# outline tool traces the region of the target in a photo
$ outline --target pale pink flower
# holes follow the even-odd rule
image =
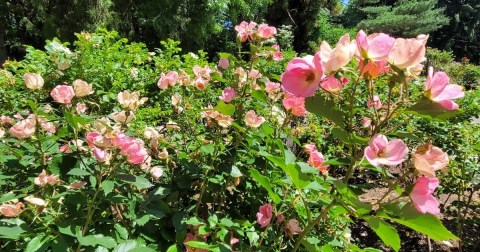
[[[231,101],[235,98],[236,94],[235,89],[230,87],[225,89],[222,92],[222,96],[219,96],[219,99],[222,100],[227,103]]]
[[[38,177],[34,178],[34,184],[39,185],[37,186],[43,187],[47,185],[48,184],[52,186],[61,182],[58,178],[58,175],[47,175],[45,170],[42,170]]]
[[[257,24],[258,23],[252,22],[250,22],[242,21],[240,24],[235,26],[235,30],[237,31],[237,36],[242,43],[246,41],[248,37],[251,40],[253,40],[254,30]]]
[[[277,223],[280,223],[284,221],[284,216],[282,214],[278,214],[276,217],[277,221]]]
[[[440,184],[438,178],[434,177],[419,177],[416,181],[414,186],[410,194],[410,197],[415,207],[419,212],[423,214],[427,213],[436,214],[440,214],[439,203],[432,195],[436,188]]]
[[[271,204],[264,204],[259,208],[259,212],[256,214],[257,218],[257,221],[261,226],[263,228],[269,225],[273,215],[272,212],[273,212],[273,208]]]
[[[364,153],[366,158],[371,164],[375,166],[382,165],[387,165],[391,166],[393,165],[397,165],[403,162],[405,158],[408,153],[408,148],[403,141],[399,139],[395,139],[389,142],[385,135],[377,134],[370,140],[369,145],[365,149]]]
[[[172,86],[172,87],[177,83],[179,76],[179,74],[175,71],[171,71],[166,74],[166,75],[163,73],[161,73],[161,77],[157,83],[157,86],[161,89],[166,89],[170,86]]]
[[[332,76],[326,78],[320,83],[321,88],[329,92],[334,93],[338,93],[344,86],[342,82],[341,82],[336,78]]]
[[[285,223],[285,232],[288,237],[292,237],[294,233],[295,234],[298,234],[302,232],[302,229],[300,228],[298,220],[292,219],[289,220],[289,221]]]
[[[117,98],[118,103],[125,109],[130,110],[134,110],[136,109],[145,103],[148,99],[147,97],[140,98],[140,93],[137,91],[131,93],[128,91],[125,91],[118,93]]]
[[[112,113],[111,115],[115,122],[121,124],[128,124],[135,118],[135,114],[131,111],[127,111],[123,110],[121,111]]]
[[[257,36],[263,39],[267,39],[273,37],[277,32],[276,28],[272,26],[267,26],[269,25],[263,23],[259,25],[257,31]]]
[[[15,204],[10,204],[4,203],[1,205],[0,206],[0,214],[1,214],[8,218],[16,217],[22,212],[25,207],[26,206],[22,203],[20,202]]]
[[[434,68],[430,67],[428,73],[425,86],[426,92],[426,96],[433,101],[439,103],[443,107],[448,110],[456,110],[459,106],[454,102],[450,100],[464,97],[465,94],[461,86],[454,84],[449,84],[449,77],[443,72],[437,72],[433,75],[433,69]]]
[[[218,63],[218,66],[223,69],[224,69],[224,70],[228,68],[230,64],[228,59],[222,58],[221,58]]]
[[[144,131],[144,137],[147,139],[157,138],[159,136],[159,132],[155,129],[152,127],[146,127]]]
[[[317,151],[316,145],[314,144],[307,144],[305,145],[304,146],[305,152],[308,154],[310,154],[315,151]]]
[[[329,166],[324,164],[325,161],[323,155],[319,151],[315,150],[313,151],[312,151],[308,154],[310,155],[308,160],[307,163],[313,167],[317,168],[320,172],[324,174],[326,173]]]
[[[35,197],[31,195],[26,197],[25,196],[24,200],[31,204],[35,205],[36,206],[42,207],[46,206],[46,204],[45,200],[41,199],[42,198]]]
[[[273,95],[274,94],[280,90],[280,83],[279,83],[268,81],[265,85],[265,90],[269,95]]]
[[[370,118],[366,117],[365,116],[362,120],[362,127],[366,128],[370,128],[372,127],[371,122],[372,124],[372,120]]]
[[[218,125],[224,128],[226,128],[230,126],[234,119],[229,115],[224,115],[220,113],[216,116],[215,120],[216,118]]]
[[[196,77],[202,77],[203,79],[210,80],[210,76],[213,71],[207,64],[204,68],[203,66],[203,68],[197,65],[193,67],[193,71]]]
[[[2,116],[4,115],[0,116],[0,124],[8,125],[12,125],[14,122],[15,121],[11,118],[7,116]]]
[[[51,96],[56,102],[64,104],[70,104],[72,99],[75,97],[75,93],[73,88],[71,86],[65,85],[57,85],[50,93]]]
[[[104,148],[112,147],[113,146],[112,139],[109,138],[105,136],[98,132],[88,132],[86,136],[86,141],[89,147],[91,148],[95,147]]]
[[[163,169],[159,166],[156,166],[152,167],[149,171],[150,175],[155,179],[159,179],[163,174]]]
[[[269,53],[274,61],[282,61],[283,59],[282,52],[280,50],[280,46],[277,44],[270,46],[277,51],[272,52],[271,50]]]
[[[265,118],[261,116],[258,116],[254,110],[249,110],[245,115],[245,121],[246,125],[254,128],[258,128],[259,126],[265,122]]]
[[[358,67],[360,71],[360,75],[367,79],[372,79],[390,71],[390,68],[387,61],[385,60],[376,60],[378,61],[369,60],[365,65],[364,61],[365,62],[363,58],[361,58],[359,62],[359,63]]]
[[[204,90],[209,81],[208,79],[205,79],[201,77],[197,77],[194,79],[194,83],[197,88],[197,89],[202,90]]]
[[[378,109],[382,107],[382,104],[380,99],[379,96],[375,95],[373,97],[373,101],[370,100],[370,98],[367,102],[367,107],[369,108],[373,108],[371,107]]]
[[[83,97],[88,95],[93,94],[93,88],[92,84],[88,84],[87,82],[80,79],[78,79],[73,82],[73,87],[75,94],[75,96],[79,97]]]
[[[70,184],[69,187],[70,189],[77,190],[82,188],[88,183],[84,181],[78,181],[80,182],[75,182]]]
[[[260,72],[259,70],[255,69],[251,69],[248,73],[248,78],[255,80],[262,77],[263,76]]]
[[[9,131],[12,135],[19,139],[25,139],[30,137],[35,133],[36,119],[34,114],[30,114],[28,118],[20,121],[10,128]]]
[[[306,115],[307,111],[305,107],[305,98],[303,97],[298,97],[292,94],[286,93],[282,103],[284,107],[287,111],[291,111],[292,114],[298,116]]]
[[[328,75],[332,74],[348,64],[351,60],[357,49],[357,46],[355,40],[350,41],[349,33],[341,37],[336,45],[336,47],[332,49],[329,44],[325,41],[322,42],[320,47],[321,59],[323,63],[325,73]]]
[[[72,153],[72,151],[68,143],[67,144],[61,145],[58,150],[59,153]]]
[[[361,30],[357,33],[356,40],[358,52],[357,50],[357,56],[362,58],[371,60],[376,61],[386,58],[389,54],[395,42],[395,38],[389,36],[389,35],[382,33],[375,33],[367,36],[363,30]]]
[[[445,168],[449,164],[449,159],[448,155],[439,148],[428,143],[427,144],[420,146],[417,150],[413,157],[414,166],[418,170],[420,174],[430,177],[435,177],[435,171]]]
[[[311,96],[314,94],[323,78],[323,68],[320,55],[320,51],[313,56],[309,55],[302,58],[297,57],[291,60],[288,64],[285,71],[281,77],[283,88],[284,90],[297,96],[306,97]]]
[[[414,68],[424,61],[426,60],[425,54],[426,50],[426,44],[428,39],[428,35],[421,34],[415,38],[408,39],[400,38],[396,39],[393,47],[388,56],[388,60],[391,64],[400,69],[404,70]]]
[[[110,159],[110,155],[109,154],[106,150],[99,148],[95,146],[93,148],[93,152],[94,156],[98,162],[102,162],[100,163],[106,162]]]
[[[84,103],[77,103],[75,107],[77,113],[80,114],[84,114],[88,108],[86,104]]]
[[[28,73],[24,74],[24,80],[28,89],[35,90],[40,89],[43,87],[44,83],[44,79],[39,74],[35,73]]]

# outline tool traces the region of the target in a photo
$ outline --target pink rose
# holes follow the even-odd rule
[[[253,40],[254,28],[256,27],[257,23],[253,22],[250,22],[242,21],[240,24],[235,26],[235,31],[237,31],[237,36],[240,41],[240,42],[244,43],[247,39],[248,38],[251,40]]]
[[[229,67],[229,63],[230,64],[228,59],[221,58],[218,63],[218,66],[223,69],[225,70],[226,69]]]
[[[157,83],[157,86],[161,89],[166,89],[170,86],[172,86],[173,87],[176,83],[178,81],[179,75],[178,73],[174,71],[171,71],[166,74],[166,75],[163,73],[161,73],[161,77]]]
[[[22,203],[20,202],[15,204],[8,204],[4,203],[1,205],[0,206],[0,214],[1,214],[8,218],[16,217],[22,212],[25,207],[26,206]]]
[[[51,96],[56,102],[64,104],[70,104],[72,99],[75,97],[75,93],[73,88],[71,86],[65,85],[57,85],[50,93]]]
[[[34,178],[34,184],[39,185],[37,186],[43,187],[47,185],[48,184],[52,186],[61,182],[58,178],[58,176],[56,175],[47,175],[45,170],[42,170],[38,177]]]
[[[75,96],[79,97],[83,97],[89,95],[93,93],[93,89],[92,84],[88,84],[87,82],[80,79],[78,79],[73,82],[73,87],[75,95]]]
[[[382,104],[380,99],[379,96],[375,95],[373,97],[373,101],[369,100],[367,102],[367,107],[370,108],[374,107],[374,108],[378,109],[382,107]]]
[[[292,219],[285,224],[285,232],[288,237],[292,237],[293,235],[294,234],[298,234],[302,232],[302,229],[300,228],[298,220]]]
[[[32,90],[40,89],[43,87],[44,83],[44,79],[39,74],[35,73],[28,73],[24,74],[24,80],[27,87],[28,88]]]
[[[12,135],[19,139],[25,139],[30,137],[35,133],[36,119],[35,115],[31,114],[28,118],[20,121],[10,128],[9,131]]]
[[[245,117],[245,121],[246,125],[254,128],[258,128],[261,124],[265,122],[265,118],[261,116],[258,116],[254,110],[250,110],[246,113]]]
[[[271,47],[277,51],[271,52],[270,53],[270,54],[273,60],[276,61],[282,61],[283,59],[282,52],[280,50],[280,46],[276,44],[271,46]]]
[[[385,60],[376,60],[378,61],[369,60],[365,65],[364,61],[365,60],[361,58],[359,62],[358,68],[359,68],[361,76],[367,79],[372,79],[390,71],[390,68],[387,61]]]
[[[285,109],[289,111],[294,115],[299,116],[305,115],[307,112],[305,106],[305,98],[303,97],[297,97],[291,94],[287,93],[286,93],[282,103]]]
[[[271,204],[263,204],[259,209],[259,211],[256,216],[257,216],[257,221],[261,226],[263,228],[269,225],[273,215],[272,214],[273,208]]]
[[[440,214],[439,203],[432,195],[436,188],[440,184],[438,178],[434,177],[419,177],[416,181],[414,186],[410,194],[410,197],[415,207],[419,212],[423,214],[427,213],[436,214]]]
[[[328,165],[324,165],[324,158],[322,154],[316,150],[309,152],[309,158],[307,162],[311,166],[316,168],[323,174],[327,172]]]
[[[386,58],[389,54],[395,42],[395,39],[386,34],[382,33],[375,33],[367,36],[363,30],[360,30],[357,34],[356,39],[358,51],[357,53],[357,57],[371,60],[376,61]]]
[[[414,166],[418,170],[420,174],[430,177],[435,177],[435,171],[445,168],[449,164],[449,159],[448,155],[439,148],[428,143],[419,147],[413,157]]]
[[[426,92],[426,96],[433,101],[439,103],[443,107],[448,110],[456,110],[459,106],[454,102],[450,100],[464,97],[464,92],[461,86],[454,84],[449,84],[449,77],[443,72],[437,72],[433,75],[433,69],[434,68],[430,67],[428,73],[425,86]]]
[[[265,91],[269,94],[275,94],[278,90],[279,92],[280,87],[280,83],[279,83],[268,81],[265,85]]]
[[[323,80],[320,85],[322,89],[323,89],[328,92],[334,93],[338,93],[344,87],[343,83],[339,81],[339,80],[332,76],[330,77],[328,77]]]
[[[428,35],[422,35],[424,34],[418,36],[414,39],[410,39],[398,38],[396,39],[393,47],[388,56],[388,61],[396,67],[403,70],[413,68],[417,66],[421,63],[426,60],[425,54],[426,50],[426,44],[428,39]]]
[[[317,89],[323,76],[323,68],[319,52],[313,56],[309,55],[302,58],[297,57],[290,61],[287,66],[285,71],[281,77],[283,88],[286,91],[296,96],[307,97],[313,95]]]
[[[330,46],[326,41],[321,42],[320,50],[322,62],[323,62],[324,70],[327,75],[332,74],[348,64],[351,60],[357,49],[357,44],[356,46],[355,40],[350,41],[350,38],[348,34],[346,34],[340,38],[335,48],[333,50]]]
[[[306,144],[304,147],[305,151],[307,154],[311,154],[312,152],[317,151],[316,145],[314,144]]]
[[[273,37],[276,33],[277,32],[275,27],[271,26],[267,26],[269,25],[262,23],[264,24],[260,24],[257,31],[257,36],[263,39],[267,39]]]
[[[371,140],[368,147],[366,147],[364,153],[366,158],[371,164],[375,166],[382,165],[387,165],[391,166],[393,165],[397,165],[403,162],[405,158],[408,153],[408,148],[401,139],[395,139],[389,142],[385,136],[380,134],[376,134]]]
[[[88,108],[85,103],[77,103],[75,107],[77,113],[80,114],[84,114]]]
[[[94,146],[93,148],[93,152],[94,156],[97,160],[99,162],[104,163],[102,162],[107,162],[110,158],[110,157],[109,153],[105,150]]]
[[[219,96],[219,100],[220,99],[227,103],[231,101],[235,98],[236,94],[235,89],[230,87],[225,89],[222,92],[222,96]]]
[[[224,128],[226,128],[230,126],[234,119],[229,115],[224,115],[220,113],[218,113],[218,114],[215,118],[217,121],[218,125]]]
[[[156,167],[152,167],[149,171],[150,175],[155,179],[159,179],[163,174],[163,169],[159,166],[154,166]]]

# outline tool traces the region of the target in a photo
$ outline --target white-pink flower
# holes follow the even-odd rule
[[[57,85],[50,93],[51,96],[56,102],[64,104],[70,104],[72,99],[75,97],[75,93],[73,87],[66,85]]]
[[[231,101],[235,98],[236,94],[235,89],[230,87],[225,89],[222,92],[222,96],[219,96],[219,100],[220,99],[227,103]]]
[[[246,125],[254,128],[258,128],[261,124],[265,122],[265,118],[261,116],[258,116],[254,110],[250,110],[246,113],[245,117],[245,121]]]
[[[456,110],[460,106],[451,100],[463,97],[465,94],[461,86],[454,84],[449,84],[449,78],[445,72],[437,72],[433,75],[433,67],[430,67],[428,73],[425,85],[426,92],[426,96],[433,101],[439,103],[443,107],[448,110]]]
[[[395,139],[391,141],[387,140],[386,136],[378,134],[373,137],[364,151],[365,157],[371,164],[375,166],[382,165],[387,165],[391,166],[393,165],[397,165],[403,162],[405,158],[408,153],[408,148],[403,141],[399,139]]]
[[[435,171],[445,168],[449,164],[449,159],[448,155],[439,148],[428,143],[427,144],[420,146],[417,150],[413,157],[414,166],[418,170],[420,174],[431,177],[435,177]]]
[[[173,87],[176,83],[178,81],[179,75],[178,73],[174,71],[171,71],[166,74],[166,75],[163,73],[161,73],[161,77],[157,83],[157,86],[161,89],[166,89],[170,86],[172,86]]]

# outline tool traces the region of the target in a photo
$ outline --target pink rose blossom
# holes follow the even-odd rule
[[[401,139],[395,139],[389,142],[385,136],[380,134],[376,134],[371,140],[368,147],[365,148],[365,157],[371,164],[375,166],[382,165],[387,165],[391,166],[393,165],[397,165],[403,162],[405,158],[408,153],[408,148]]]
[[[306,144],[304,147],[305,151],[307,154],[311,154],[312,152],[317,151],[316,145],[314,144]]]
[[[290,61],[287,66],[285,71],[281,77],[283,88],[286,91],[296,96],[307,97],[313,95],[317,89],[323,76],[323,68],[319,52],[313,56],[309,55],[302,58],[297,57]]]
[[[357,57],[361,57],[362,58],[371,60],[376,61],[386,58],[389,54],[395,42],[395,38],[389,36],[389,35],[382,33],[375,33],[367,36],[363,30],[360,30],[357,34],[356,39],[358,51]]]
[[[0,214],[1,214],[6,217],[9,218],[17,217],[22,212],[25,207],[26,206],[22,203],[20,202],[15,204],[10,204],[4,203],[1,205],[0,206]]]
[[[83,97],[89,95],[93,93],[93,89],[92,84],[88,84],[87,82],[80,79],[78,79],[73,82],[73,87],[75,95],[75,96],[79,97]]]
[[[351,60],[357,49],[357,44],[356,46],[355,40],[350,41],[350,38],[348,34],[346,34],[340,38],[335,48],[333,50],[330,46],[326,41],[322,41],[320,48],[321,57],[323,64],[325,73],[328,75],[332,74],[348,64]]]
[[[323,90],[333,93],[338,93],[342,88],[343,90],[343,83],[341,82],[336,78],[332,76],[330,77],[328,77],[323,80],[320,85]]]
[[[280,90],[280,83],[279,83],[268,81],[265,85],[265,91],[269,94],[274,94]]]
[[[228,59],[221,58],[218,63],[218,66],[223,69],[224,69],[224,70],[228,68],[230,64]]]
[[[293,235],[294,234],[298,234],[302,232],[302,229],[300,228],[298,220],[292,219],[285,224],[285,232],[288,237],[292,237]]]
[[[305,107],[305,98],[303,97],[297,97],[291,94],[287,93],[286,93],[282,103],[285,109],[289,111],[294,115],[299,116],[306,115],[307,111]]]
[[[14,123],[13,119],[7,116],[2,116],[4,115],[0,116],[0,124],[8,125],[12,125]]]
[[[312,151],[308,154],[310,155],[308,160],[307,163],[313,167],[317,168],[322,174],[325,174],[327,171],[328,165],[324,165],[324,161],[325,161],[323,156],[322,153],[321,153],[316,150]]]
[[[282,52],[280,50],[280,46],[276,44],[271,46],[271,47],[277,51],[271,52],[270,53],[270,54],[273,60],[276,61],[282,61],[283,59]]]
[[[226,128],[230,126],[234,119],[229,115],[224,115],[220,113],[219,112],[215,119],[217,120],[218,125],[224,128]]]
[[[250,110],[246,113],[245,117],[245,121],[246,125],[254,128],[258,128],[261,124],[265,122],[265,118],[261,116],[258,116],[254,110]]]
[[[50,93],[51,96],[56,102],[64,104],[70,104],[72,99],[75,97],[75,93],[73,88],[71,86],[65,85],[57,85]]]
[[[25,139],[30,137],[35,133],[36,119],[35,115],[31,114],[28,118],[20,121],[10,128],[9,131],[12,135],[19,139]]]
[[[257,221],[261,226],[263,228],[269,225],[273,215],[272,214],[273,208],[271,204],[263,204],[259,209],[259,211],[256,216],[257,216]]]
[[[166,89],[170,86],[172,86],[173,87],[176,83],[178,81],[179,75],[178,73],[174,71],[171,71],[166,74],[166,75],[163,73],[161,73],[161,77],[157,83],[157,86],[161,89]]]
[[[84,103],[77,103],[75,107],[77,113],[80,114],[85,114],[85,113],[88,108],[86,104]]]
[[[360,71],[360,75],[367,79],[372,79],[390,71],[390,68],[387,61],[385,60],[376,60],[378,61],[369,60],[365,65],[364,60],[365,59],[360,59],[358,67]]]
[[[416,181],[414,186],[410,194],[410,197],[415,207],[419,212],[423,214],[427,213],[436,214],[440,214],[439,203],[432,195],[436,188],[440,184],[438,178],[434,177],[419,177]]]
[[[144,162],[148,157],[148,153],[146,149],[145,149],[141,140],[130,137],[123,134],[119,134],[114,140],[115,146],[121,150],[121,154],[127,157],[127,162],[131,164],[140,164]]]
[[[219,96],[219,100],[220,99],[227,103],[231,101],[235,98],[236,94],[235,89],[230,87],[225,89],[222,92],[222,96]]]
[[[259,25],[257,32],[257,36],[263,39],[267,39],[273,37],[277,32],[276,28],[272,26],[267,26],[269,25],[263,23]]]
[[[280,223],[284,221],[284,216],[282,214],[278,214],[276,217],[277,221],[277,223]]]
[[[428,143],[419,147],[413,157],[414,166],[418,170],[420,174],[430,177],[435,177],[435,171],[445,168],[449,164],[449,159],[448,155],[439,148]]]
[[[159,166],[154,166],[156,167],[152,167],[149,171],[150,175],[155,179],[159,179],[163,174],[163,169]]]
[[[47,175],[45,170],[42,170],[38,177],[34,178],[34,184],[39,185],[37,186],[43,187],[47,185],[48,184],[52,186],[61,182],[58,178],[58,176],[56,175]]]
[[[428,73],[425,86],[426,92],[426,96],[433,101],[439,103],[443,107],[448,110],[456,110],[459,106],[454,102],[450,100],[464,97],[464,92],[461,86],[454,84],[449,84],[449,77],[443,72],[437,72],[433,75],[433,69],[434,68],[430,67]]]
[[[96,147],[97,146],[93,147],[93,152],[94,156],[97,160],[99,162],[104,163],[102,162],[106,162],[110,159],[110,155],[109,154],[106,150]]]
[[[425,54],[426,50],[426,44],[428,39],[428,35],[423,35],[423,34],[411,39],[398,38],[396,39],[393,47],[388,56],[388,61],[393,65],[398,68],[403,70],[416,67],[421,63],[426,60]]]
[[[378,109],[382,107],[382,104],[380,99],[379,96],[375,95],[373,97],[373,101],[369,100],[367,102],[367,107],[369,108],[373,108],[371,107]]]
[[[96,147],[103,148],[101,149],[112,147],[113,144],[111,139],[105,136],[98,132],[89,132],[88,134],[87,132],[86,139],[87,143],[90,148]]]
[[[372,120],[370,118],[366,117],[365,116],[362,120],[362,127],[367,128],[371,128],[372,126]]]
[[[242,21],[240,24],[235,26],[235,31],[237,31],[237,36],[242,43],[246,41],[248,37],[251,40],[253,40],[254,30],[257,24],[258,23],[252,22],[250,22]]]

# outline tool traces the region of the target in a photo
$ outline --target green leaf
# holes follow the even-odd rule
[[[363,219],[365,219],[365,220],[368,224],[375,232],[385,244],[391,247],[397,252],[400,248],[400,238],[395,228],[385,221],[379,218],[375,217],[368,217]]]
[[[227,104],[222,101],[219,101],[215,107],[214,106],[214,110],[220,112],[221,114],[228,115],[233,115],[235,111],[235,106],[231,104]]]
[[[204,145],[200,147],[200,151],[205,154],[210,154],[210,155],[214,153],[215,149],[215,145],[211,144],[207,144],[209,145]]]
[[[281,200],[279,196],[273,190],[271,186],[271,184],[268,178],[260,174],[256,169],[252,168],[250,170],[250,174],[254,180],[256,180],[260,185],[266,189],[270,197],[273,201],[276,204],[280,203]]]
[[[166,252],[178,252],[179,251],[176,244],[175,244],[173,245],[172,245],[168,248]]]
[[[110,180],[106,180],[101,183],[102,190],[103,188],[104,194],[105,196],[112,192],[114,188],[114,182]]]
[[[218,246],[212,245],[210,245],[204,242],[200,241],[190,241],[186,243],[184,243],[191,247],[196,248],[205,249],[210,251],[216,248]]]
[[[252,93],[252,97],[258,100],[263,102],[267,102],[268,98],[265,92],[261,90],[254,90]]]
[[[432,120],[440,121],[444,121],[449,118],[461,112],[457,110],[453,111],[448,110],[443,107],[438,103],[432,101],[426,98],[423,98],[417,103],[406,110],[405,113],[412,114],[424,118]]]
[[[285,160],[285,164],[293,164],[296,160],[296,158],[294,154],[293,153],[288,148],[284,150]]]
[[[235,177],[239,177],[243,176],[243,175],[237,166],[233,165],[231,168],[230,173],[231,176],[237,178]]]
[[[117,223],[114,226],[116,232],[121,239],[127,240],[129,235],[129,234],[128,230],[124,227]]]
[[[334,182],[334,183],[342,197],[342,199],[341,200],[351,205],[353,209],[361,215],[364,215],[369,213],[372,209],[372,205],[368,203],[359,200],[357,194],[356,194],[345,184],[342,181],[338,180]]]
[[[148,179],[142,176],[136,176],[129,174],[121,174],[116,177],[121,180],[122,180],[134,185],[135,186],[139,189],[145,189],[149,188],[153,186],[154,185],[150,183]]]
[[[430,214],[423,214],[419,213],[411,203],[405,205],[397,215],[399,217],[392,217],[388,215],[381,215],[381,217],[386,218],[403,225],[408,227],[418,232],[428,235],[431,239],[439,241],[452,239],[456,240],[460,239],[453,234],[443,226],[442,222],[434,215]]]
[[[99,234],[95,235],[91,235],[82,237],[77,237],[79,242],[82,246],[91,246],[95,247],[98,245],[108,248],[112,248],[116,247],[117,243],[115,241],[112,237],[109,237]]]
[[[217,73],[215,72],[214,72],[210,74],[211,80],[214,80],[219,81],[224,83],[228,81],[227,80]]]
[[[133,240],[129,240],[131,241],[128,241],[118,244],[113,251],[114,252],[129,252],[131,251],[139,246],[137,242]]]
[[[88,171],[78,168],[74,168],[72,169],[67,173],[68,175],[81,176],[86,176],[91,175]]]
[[[317,95],[312,97],[306,98],[305,103],[306,109],[310,112],[318,116],[326,118],[335,123],[339,128],[345,128],[344,119],[344,113],[336,107],[336,105],[333,100],[332,100],[320,95]]]
[[[45,243],[49,241],[50,239],[43,236],[36,236],[28,243],[26,247],[25,252],[38,252],[43,251],[47,248],[43,246],[46,244]]]

